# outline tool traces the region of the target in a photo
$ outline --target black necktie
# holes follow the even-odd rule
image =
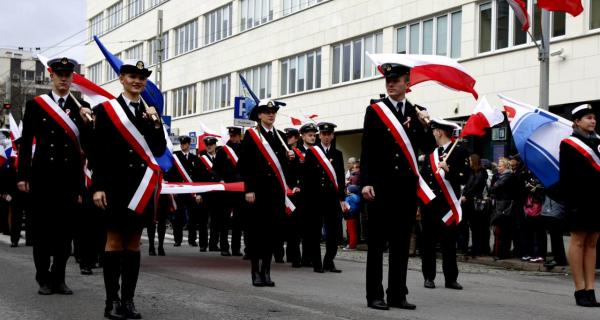
[[[403,110],[402,109],[404,104],[402,103],[404,102],[398,102],[397,107],[398,114],[399,114],[401,118],[404,118]]]
[[[60,108],[63,109],[64,109],[64,105],[65,99],[61,97],[61,98],[58,99],[58,103]]]
[[[140,103],[132,102],[130,102],[130,105],[134,108],[135,112],[135,117],[138,118],[142,118],[142,113],[140,105]]]
[[[443,162],[444,147],[438,147],[438,156],[441,162],[442,160]]]
[[[269,138],[274,138],[274,134],[273,131],[268,131],[267,134]]]

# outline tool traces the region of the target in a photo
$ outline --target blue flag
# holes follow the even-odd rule
[[[559,181],[560,174],[559,169],[559,154],[561,141],[571,135],[572,131],[571,122],[552,113],[511,99],[500,95],[500,98],[504,104],[504,108],[508,116],[515,145],[522,159],[527,166],[547,189],[554,185]]]
[[[252,90],[244,77],[240,74],[239,75],[244,93],[244,97],[245,99],[244,103],[245,113],[250,114],[253,108],[257,106],[260,100]]]
[[[149,78],[146,83],[145,89],[141,94],[143,99],[151,106],[155,107],[161,116],[163,112],[164,104],[163,96],[159,89]],[[97,36],[93,36],[95,41],[108,62],[116,73],[119,74],[120,67],[123,63],[121,59],[112,54],[101,42]],[[163,172],[167,172],[173,165],[172,153],[167,147],[164,153],[160,157],[156,157],[157,162],[163,171]],[[170,139],[167,135],[165,138]]]

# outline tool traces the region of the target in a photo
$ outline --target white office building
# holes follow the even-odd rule
[[[364,111],[370,100],[385,92],[384,82],[366,56],[366,52],[432,54],[445,55],[459,60],[477,80],[476,89],[480,96],[487,96],[491,103],[499,106],[498,92],[534,105],[538,103],[539,65],[536,44],[521,30],[519,22],[505,0],[251,0],[87,0],[89,35],[98,35],[107,47],[122,58],[144,59],[154,69],[160,58],[163,62],[162,88],[166,103],[166,114],[173,117],[173,127],[180,135],[199,130],[199,121],[218,131],[221,126],[233,124],[233,99],[240,94],[239,73],[244,75],[260,98],[269,97],[283,99],[289,105],[280,110],[277,126],[281,129],[291,125],[290,117],[302,119],[305,115],[318,114],[317,121],[329,121],[338,124],[338,146],[347,157],[359,155]],[[583,0],[585,11],[577,17],[556,13],[552,15],[552,30],[550,74],[550,105],[562,113],[563,107],[586,102],[596,104],[600,99],[600,0]],[[407,97],[413,102],[428,107],[432,115],[447,118],[463,117],[469,114],[475,103],[473,97],[432,83],[416,85]],[[85,75],[112,93],[119,94],[120,84],[94,42],[90,41],[86,47]],[[540,38],[540,13],[532,0],[528,0],[533,36]],[[158,10],[162,10],[165,51],[159,55],[156,44]]]

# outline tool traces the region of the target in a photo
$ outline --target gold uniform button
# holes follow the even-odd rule
[[[132,149],[129,149],[129,152],[130,154],[134,152],[133,151]]]
[[[129,167],[132,168],[133,168],[133,164],[129,164]]]
[[[68,144],[65,144],[64,147],[67,148],[68,146]]]
[[[42,118],[42,121],[45,122],[48,120],[46,118]]]
[[[50,147],[54,147],[54,144],[50,144]]]
[[[143,163],[140,164],[141,167],[145,167],[146,165]]]
[[[52,157],[50,157],[49,160],[52,161],[55,159]]]

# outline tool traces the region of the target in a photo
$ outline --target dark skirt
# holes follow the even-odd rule
[[[149,204],[141,215],[125,207],[111,208],[107,208],[104,213],[105,228],[109,231],[117,232],[127,234],[141,232],[145,226],[147,226],[150,222],[154,220],[154,210],[153,205]]]
[[[567,217],[569,224],[570,231],[581,232],[600,232],[600,208],[595,209],[588,209],[584,210],[580,209],[574,210],[569,210]]]

